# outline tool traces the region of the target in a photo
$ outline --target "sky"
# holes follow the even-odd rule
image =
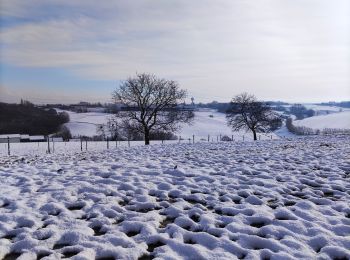
[[[259,100],[278,100],[290,102],[313,102],[350,100],[350,0],[259,0],[255,1],[237,0],[135,0],[131,1],[59,0],[0,0],[0,102],[18,102],[22,98],[37,103],[71,103],[80,101],[101,102],[111,102],[111,94],[123,80],[140,72],[152,73],[160,77],[177,81],[182,89],[188,89],[188,95],[195,98],[195,102],[230,101],[232,97],[243,92],[253,93]]]

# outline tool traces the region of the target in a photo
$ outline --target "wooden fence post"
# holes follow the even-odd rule
[[[83,150],[82,141],[82,137],[80,137],[80,142],[81,146],[80,147],[82,152]]]
[[[193,143],[194,145],[194,140],[195,136],[193,134]]]
[[[52,150],[53,154],[55,151],[54,140],[52,136]]]
[[[130,147],[130,139],[128,137],[128,147]]]
[[[107,149],[109,149],[109,138],[107,136]]]
[[[87,152],[87,138],[85,141],[85,146]]]
[[[8,154],[10,157],[10,139],[11,138],[7,137],[8,149]]]
[[[48,148],[48,152],[50,155],[50,140],[48,139],[50,139],[48,135],[47,137]]]
[[[210,142],[210,135],[208,135],[208,142]]]

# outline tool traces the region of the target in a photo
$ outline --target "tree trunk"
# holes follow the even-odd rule
[[[149,137],[150,134],[148,129],[144,129],[144,133],[145,145],[149,145],[150,143],[150,135]]]
[[[251,130],[253,131],[254,141],[258,140],[257,139],[257,137],[256,130]]]

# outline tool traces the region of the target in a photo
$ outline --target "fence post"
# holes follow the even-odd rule
[[[162,141],[161,139],[162,145],[164,143],[164,139],[162,137]]]
[[[231,141],[234,141],[233,136],[232,134],[231,139]]]
[[[208,142],[210,142],[210,135],[208,135]]]
[[[49,136],[47,136],[48,150],[49,155],[51,153],[50,148],[50,140]]]
[[[52,150],[53,154],[55,151],[54,140],[52,136]]]
[[[130,147],[130,139],[128,137],[128,147]]]
[[[217,137],[217,143],[218,141],[218,135]]]
[[[118,146],[118,142],[116,137],[116,149]]]
[[[82,141],[82,137],[80,137],[80,141],[81,147],[80,146],[82,152],[83,150]]]
[[[7,137],[8,149],[8,154],[10,157],[10,139],[11,138]]]
[[[195,136],[193,134],[193,143],[194,145],[194,140]]]
[[[109,138],[107,136],[107,149],[109,149]]]
[[[87,138],[85,141],[85,146],[87,152]]]

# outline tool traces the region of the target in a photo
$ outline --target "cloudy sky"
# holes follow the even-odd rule
[[[17,101],[22,98],[41,103],[88,101],[110,101],[110,94],[122,80],[139,72],[150,72],[162,77],[178,81],[197,101],[228,101],[235,95],[242,92],[249,92],[264,100],[281,100],[293,102],[310,102],[350,100],[350,0],[258,0],[254,1],[238,0],[142,0],[126,1],[64,0],[0,0],[1,27],[0,32],[0,100],[10,102]]]

